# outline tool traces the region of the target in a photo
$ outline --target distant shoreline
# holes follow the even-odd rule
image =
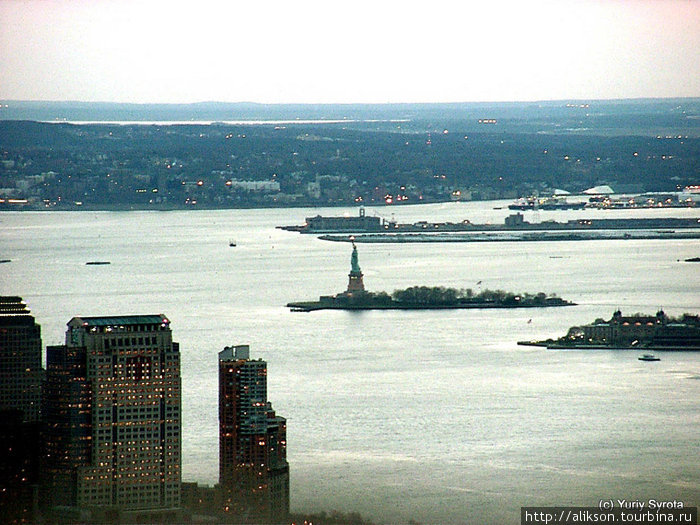
[[[365,303],[353,304],[324,301],[292,302],[285,306],[296,312],[308,312],[322,310],[437,310],[460,309],[504,309],[527,308],[542,308],[553,307],[576,306],[576,303],[557,298],[550,298],[541,303],[528,302],[520,303],[488,302],[474,302],[446,304],[403,303],[394,301],[388,304],[376,303],[372,304],[371,300]]]
[[[295,209],[299,208],[308,209],[339,208],[355,207],[345,203],[336,204],[332,203],[314,204],[301,202],[292,204],[281,204],[273,203],[268,205],[257,203],[253,205],[221,206],[209,206],[205,204],[189,205],[143,204],[144,205],[130,204],[95,205],[91,204],[75,205],[45,206],[31,203],[23,204],[0,204],[0,214],[7,211],[16,212],[29,212],[44,211],[48,212],[59,211],[79,212],[84,211],[94,212],[151,211],[158,212],[200,210],[212,211],[231,210],[278,209]],[[455,202],[447,199],[427,199],[416,202],[397,203],[390,205],[380,202],[363,204],[363,207],[389,209],[405,206],[411,206],[427,204],[438,204]],[[483,199],[463,202],[498,202],[504,199]]]
[[[321,235],[318,239],[337,242],[374,243],[424,243],[447,242],[526,242],[549,241],[622,240],[694,239],[700,239],[700,231],[631,231],[609,231],[604,234],[595,231],[585,232],[560,232],[549,234],[544,232],[532,233],[525,233],[512,231],[505,233],[488,233],[484,232],[464,234],[457,233],[415,234],[377,234],[348,236],[330,235]]]
[[[279,126],[294,125],[312,125],[362,123],[395,123],[410,122],[410,119],[400,119],[395,119],[288,119],[284,120],[272,119],[216,120],[66,120],[55,119],[51,120],[37,120],[37,122],[44,124],[96,125],[110,126],[114,125],[121,126],[168,126],[172,125],[213,126],[219,125],[226,126],[254,126],[275,125]]]
[[[551,343],[544,341],[518,341],[516,345],[523,346],[527,346],[540,347],[552,350],[596,350],[651,351],[686,351],[693,352],[700,351],[700,347],[696,346],[689,346],[685,347],[679,346],[631,346],[627,345],[617,346],[595,344],[587,345],[566,345]]]

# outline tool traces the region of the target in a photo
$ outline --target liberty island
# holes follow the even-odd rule
[[[535,294],[519,294],[501,291],[484,290],[475,295],[472,289],[460,289],[439,287],[416,286],[394,291],[391,296],[385,292],[371,292],[364,289],[363,274],[360,268],[357,247],[353,244],[348,285],[346,291],[330,296],[321,296],[318,301],[288,303],[287,306],[296,312],[307,312],[326,309],[347,310],[396,310],[512,308],[533,308],[571,306],[576,304],[554,296],[548,296],[542,292]]]

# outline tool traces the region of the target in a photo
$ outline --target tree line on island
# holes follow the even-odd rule
[[[334,297],[336,302],[349,305],[360,305],[365,304],[393,306],[407,305],[419,307],[426,306],[493,305],[506,306],[542,306],[556,304],[570,304],[553,294],[549,295],[541,292],[535,294],[527,293],[517,293],[486,289],[477,293],[471,288],[462,289],[440,286],[414,286],[403,289],[395,290],[390,296],[387,292],[342,294]]]
[[[518,294],[501,290],[494,290],[486,289],[475,294],[471,288],[461,289],[442,287],[413,286],[402,290],[393,291],[392,300],[399,302],[434,304],[447,304],[477,302],[486,302],[506,304],[517,304],[518,302],[532,304],[545,304],[548,297],[543,291],[536,294]]]

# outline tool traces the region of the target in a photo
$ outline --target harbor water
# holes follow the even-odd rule
[[[183,395],[183,480],[214,484],[218,475],[217,353],[226,345],[251,344],[251,356],[268,362],[268,396],[278,414],[287,418],[292,511],[358,511],[367,519],[392,523],[520,523],[520,506],[597,506],[601,499],[680,501],[696,507],[700,500],[700,352],[660,353],[660,362],[641,362],[636,351],[556,351],[516,345],[517,341],[559,337],[571,326],[609,318],[618,307],[624,314],[665,312],[670,315],[700,312],[700,265],[683,261],[700,255],[700,242],[690,239],[357,245],[366,289],[387,292],[413,285],[555,293],[579,306],[546,309],[290,312],[284,304],[344,291],[350,266],[350,245],[276,229],[277,225],[300,224],[307,215],[357,214],[355,209],[271,209],[155,212],[8,212],[0,214],[0,259],[12,260],[0,266],[0,294],[22,296],[41,325],[44,345],[63,343],[66,324],[72,316],[165,313],[171,320],[174,340],[181,343]],[[444,221],[501,222],[508,213],[506,201],[366,209],[401,222]],[[620,217],[700,217],[700,209],[525,212],[525,220]],[[110,261],[108,265],[85,265],[90,261]]]

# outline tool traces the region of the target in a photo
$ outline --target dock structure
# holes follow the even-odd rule
[[[509,215],[501,224],[478,224],[465,219],[460,222],[443,222],[419,221],[412,223],[399,223],[393,220],[384,221],[378,217],[367,217],[362,207],[358,216],[350,217],[341,216],[337,217],[307,217],[303,225],[293,226],[278,226],[283,230],[294,231],[304,234],[339,234],[356,235],[357,242],[366,242],[364,236],[375,236],[397,237],[408,234],[469,233],[483,233],[516,234],[535,233],[564,235],[579,234],[594,236],[605,230],[608,236],[620,231],[619,235],[640,235],[644,232],[666,233],[677,230],[691,235],[700,231],[700,221],[696,218],[630,218],[574,219],[563,222],[550,220],[539,222],[528,222],[520,212]]]

